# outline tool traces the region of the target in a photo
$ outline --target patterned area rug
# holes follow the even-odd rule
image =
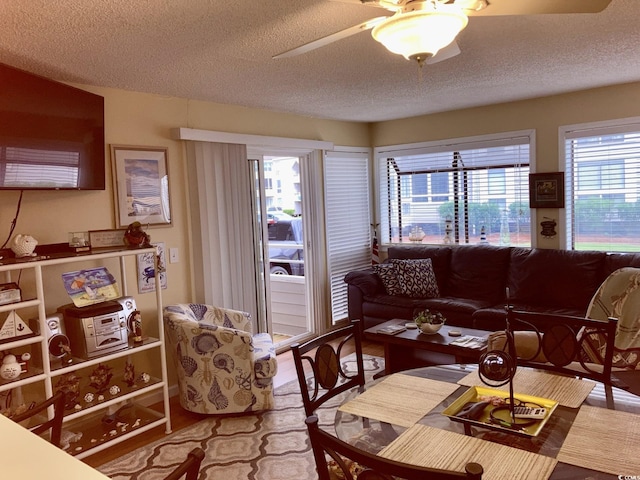
[[[206,453],[201,469],[199,480],[266,480],[317,479],[313,457],[308,441],[301,398],[296,380],[275,389],[275,408],[268,412],[229,417],[210,417],[98,468],[101,472],[115,480],[160,480],[187,456],[188,452],[196,447],[201,447]],[[317,412],[321,426],[330,427],[334,424],[335,411],[342,401],[338,398],[328,402]],[[364,355],[364,364],[367,380],[384,368],[384,360],[378,357]],[[344,364],[347,371],[353,371],[355,364],[348,356]]]

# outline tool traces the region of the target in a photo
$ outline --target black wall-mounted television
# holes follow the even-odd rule
[[[102,96],[8,66],[0,63],[0,190],[105,190],[104,100]]]

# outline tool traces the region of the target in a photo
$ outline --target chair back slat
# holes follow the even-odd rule
[[[49,430],[50,431],[49,442],[58,447],[61,447],[61,441],[62,425],[64,414],[65,396],[64,392],[60,391],[48,399],[37,404],[25,412],[21,414],[11,417],[14,422],[21,422],[31,418],[47,410],[51,406],[53,406],[53,416],[46,421],[30,429],[35,434],[39,435]]]
[[[553,371],[560,373],[589,378],[610,385],[615,383],[612,373],[612,368],[617,319],[611,318],[605,321],[573,316],[516,311],[510,304],[507,308],[507,328],[516,353],[510,352],[516,359],[518,365]],[[528,345],[527,351],[537,351],[535,355],[519,355],[518,349],[525,350],[525,345],[518,346],[518,332],[535,330],[536,335],[529,335],[527,341],[539,342],[537,346]],[[536,325],[546,325],[544,333],[538,331]]]
[[[365,382],[360,328],[359,321],[355,320],[347,326],[320,336],[303,344],[292,344],[291,347],[306,416],[312,415],[319,406],[339,394],[355,387],[362,387]],[[356,371],[352,373],[344,370],[342,360],[346,355],[345,348],[352,343],[354,347],[356,360]],[[311,375],[307,378],[307,370],[304,365],[310,366]]]

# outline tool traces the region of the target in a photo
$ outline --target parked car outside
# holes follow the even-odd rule
[[[274,212],[274,222],[272,223],[268,220],[269,256],[270,266],[270,273],[277,275],[304,275],[304,264],[301,262],[304,261],[302,231],[302,219],[298,217],[293,217],[289,215]]]

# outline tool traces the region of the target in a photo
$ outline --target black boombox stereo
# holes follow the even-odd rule
[[[137,309],[135,301],[132,297],[126,296],[118,299],[84,307],[77,307],[72,304],[64,305],[58,308],[58,314],[62,315],[64,322],[64,332],[68,338],[72,356],[88,359],[107,354],[128,347],[128,334],[132,315]]]

